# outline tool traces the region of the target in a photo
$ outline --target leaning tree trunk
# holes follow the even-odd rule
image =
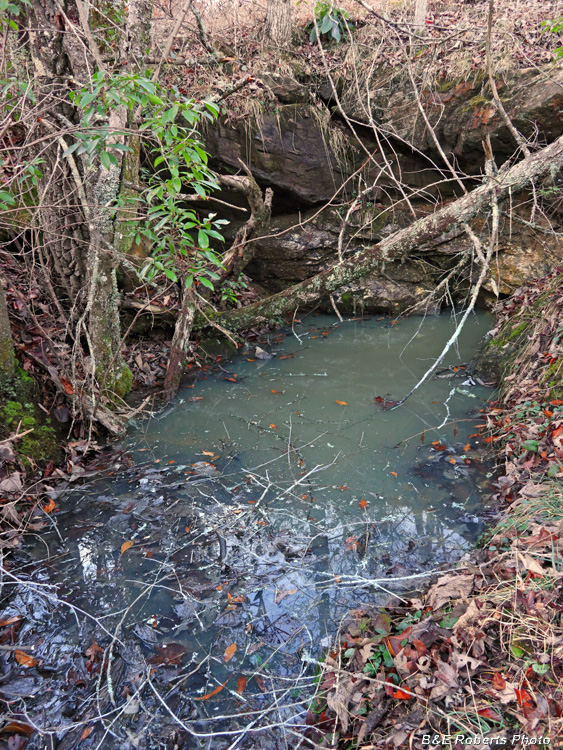
[[[481,212],[489,208],[491,189],[488,182],[432,214],[395,233],[376,245],[353,256],[313,277],[268,298],[245,307],[218,315],[212,311],[207,312],[210,319],[231,331],[242,331],[258,325],[262,325],[301,308],[309,308],[342,286],[358,280],[369,274],[382,273],[388,263],[406,259],[412,251],[423,252],[426,244],[445,233],[468,224]],[[501,169],[495,178],[494,187],[497,201],[513,194],[533,183],[546,174],[555,173],[563,167],[563,135],[550,145],[531,155],[510,168]],[[197,326],[206,327],[207,320],[197,320]]]
[[[264,30],[265,38],[274,44],[283,47],[288,46],[291,40],[292,28],[292,17],[290,0],[268,0],[267,5],[265,24]]]
[[[15,362],[13,341],[4,290],[0,280],[0,384],[14,376],[15,370]]]

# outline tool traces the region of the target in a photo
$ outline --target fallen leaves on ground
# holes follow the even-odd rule
[[[227,663],[232,659],[235,653],[237,648],[237,644],[236,643],[232,643],[225,649],[224,656],[224,661]]]

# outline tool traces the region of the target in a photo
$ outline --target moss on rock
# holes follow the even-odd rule
[[[2,384],[0,395],[0,401],[4,403],[0,408],[0,439],[8,438],[12,433],[30,431],[26,435],[14,441],[13,447],[23,467],[27,468],[35,464],[42,466],[52,460],[57,461],[62,458],[62,451],[60,439],[48,416],[43,413],[35,403],[36,391],[34,380],[23,370],[17,365],[15,375],[9,381],[5,380]]]

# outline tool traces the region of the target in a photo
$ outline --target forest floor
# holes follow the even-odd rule
[[[476,429],[494,449],[500,465],[493,500],[501,506],[502,518],[480,541],[476,549],[461,561],[458,572],[440,577],[428,590],[412,599],[394,600],[377,612],[357,610],[343,626],[333,649],[324,659],[316,699],[309,713],[312,737],[328,739],[328,746],[374,750],[385,747],[408,748],[437,744],[457,750],[468,744],[500,745],[515,749],[538,743],[560,748],[563,735],[563,409],[560,371],[563,364],[563,269],[557,268],[551,274],[522,288],[509,302],[501,304],[485,357],[492,351],[510,365],[502,383],[500,394]]]

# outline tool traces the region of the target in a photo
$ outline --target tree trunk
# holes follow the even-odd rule
[[[13,342],[10,324],[4,290],[0,280],[0,383],[12,377],[15,373],[15,360]]]
[[[424,252],[427,243],[445,233],[469,223],[482,211],[490,207],[490,187],[488,182],[432,214],[395,233],[376,245],[353,256],[313,277],[268,298],[245,307],[218,315],[211,311],[207,313],[210,319],[231,331],[243,331],[255,326],[265,324],[297,309],[311,307],[343,285],[359,280],[369,274],[377,274],[383,272],[387,263],[405,260],[413,250]],[[495,178],[496,199],[501,200],[509,194],[513,195],[549,172],[555,172],[563,167],[563,135],[551,144],[509,168],[501,170]],[[207,321],[197,320],[197,325],[204,328]]]
[[[171,346],[166,374],[163,387],[167,398],[172,399],[176,394],[178,390],[184,368],[184,362],[190,337],[196,309],[194,295],[192,289],[184,289],[181,308],[176,321],[174,333]]]
[[[280,47],[286,47],[291,43],[292,23],[291,5],[290,0],[268,0],[266,14],[264,33],[267,40]]]
[[[111,142],[123,145],[128,124],[127,111],[122,107],[111,111],[108,126],[110,144],[105,146],[115,157],[117,163],[105,168],[96,157],[92,162],[87,155],[62,155],[73,142],[72,136],[60,136],[60,130],[77,126],[80,116],[68,98],[68,81],[90,82],[92,69],[105,65],[91,34],[85,5],[76,5],[70,0],[33,0],[28,23],[32,59],[45,104],[40,121],[46,135],[52,135],[52,144],[46,147],[41,142],[42,156],[48,162],[39,186],[38,228],[43,232],[45,250],[52,260],[55,288],[72,312],[77,325],[75,352],[81,354],[81,341],[87,341],[91,366],[83,369],[95,378],[95,389],[106,399],[124,395],[130,386],[130,373],[123,361],[120,349],[119,304],[116,281],[119,254],[132,239],[123,237],[123,214],[116,216],[112,210],[124,192],[123,181],[138,183],[139,147],[137,136],[130,136],[134,150],[124,161],[123,151],[111,149]],[[141,63],[148,50],[152,0],[130,0],[128,7],[123,54],[131,71]]]

